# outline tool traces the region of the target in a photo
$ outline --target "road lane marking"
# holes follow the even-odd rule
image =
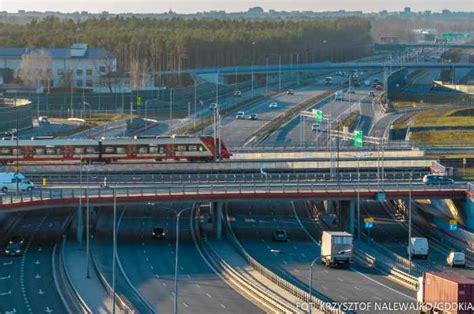
[[[224,310],[226,307],[224,304],[220,304],[220,305]]]
[[[210,298],[212,298],[212,296],[208,293],[205,294]]]
[[[35,276],[36,279],[40,279],[41,278],[40,274],[37,273]]]
[[[339,277],[337,278],[340,282],[344,282],[344,280]]]
[[[357,290],[361,291],[361,289],[359,287],[355,286],[354,285],[354,289]]]
[[[9,275],[4,277],[0,277],[0,280],[6,280],[11,278],[10,273]]]
[[[182,304],[187,308],[190,306],[184,302]]]
[[[0,293],[0,297],[1,296],[11,295],[12,293],[10,289],[8,292],[4,292]]]
[[[41,289],[39,289],[38,292],[39,295],[43,295],[45,292]]]
[[[4,262],[3,265],[4,266],[12,265],[13,263],[13,261],[9,261],[11,262]]]
[[[35,263],[36,265],[40,265],[40,261],[38,260],[36,260]]]

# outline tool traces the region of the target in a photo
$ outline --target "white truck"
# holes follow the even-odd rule
[[[323,231],[321,239],[321,262],[328,267],[332,266],[336,266],[349,267],[352,262],[353,239],[352,235],[346,232],[338,231]]]
[[[429,248],[428,240],[426,238],[422,237],[411,237],[410,241],[410,246],[408,246],[407,249],[407,253],[408,255],[410,251],[410,247],[411,245],[411,255],[413,258],[418,257],[426,259],[428,258]]]
[[[16,191],[18,187],[19,191],[30,191],[34,189],[34,183],[33,183],[21,173],[9,172],[0,172],[0,188],[1,192],[6,193],[9,191]]]

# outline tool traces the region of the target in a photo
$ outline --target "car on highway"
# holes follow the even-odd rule
[[[336,100],[342,101],[344,100],[344,96],[342,91],[336,91],[334,98]]]
[[[258,120],[258,115],[255,113],[249,115],[248,116],[247,114],[246,119],[251,120]]]
[[[278,103],[276,102],[272,102],[269,104],[269,108],[278,108]]]
[[[164,239],[166,236],[166,230],[164,228],[160,227],[154,227],[152,233],[152,237],[155,239]]]
[[[368,95],[371,97],[375,97],[375,95],[374,91],[369,91]]]
[[[429,174],[430,175],[425,175],[422,180],[425,185],[452,185],[456,182],[454,180],[443,175],[439,175]]]
[[[325,80],[325,85],[331,85],[333,84],[333,80],[332,77],[326,77]]]
[[[286,231],[282,229],[279,229],[274,231],[272,237],[273,241],[278,242],[286,242],[288,241],[288,237]]]
[[[319,123],[316,123],[312,124],[312,131],[320,131],[320,125]]]
[[[377,91],[382,91],[383,90],[383,86],[379,84],[377,84],[375,88]]]
[[[242,92],[240,91],[235,91],[234,94],[235,97],[241,97],[242,96]]]
[[[211,110],[217,109],[217,104],[216,103],[212,103],[211,105],[210,103],[209,110]]]
[[[237,119],[245,119],[245,112],[241,111],[237,112],[237,113],[235,117]]]
[[[18,256],[22,255],[24,242],[23,238],[15,237],[9,240],[5,246],[3,251],[3,255],[6,256]]]
[[[45,125],[50,124],[49,118],[46,116],[40,116],[38,119],[38,124],[41,125]]]
[[[348,88],[347,93],[351,94],[355,94],[355,90],[352,88]]]
[[[288,89],[290,90],[287,90],[286,94],[289,95],[294,95],[294,91],[292,89]]]
[[[16,191],[17,189],[21,191],[32,191],[34,188],[34,183],[29,179],[22,174],[18,172],[0,172],[0,188],[1,192],[6,193],[9,191]]]
[[[411,246],[411,256],[414,258],[419,257],[424,259],[428,259],[429,247],[428,241],[426,238],[422,237],[411,237],[410,241],[410,246],[409,246],[407,246],[407,256],[410,252],[410,247]]]
[[[367,87],[371,86],[371,81],[369,80],[365,80],[364,83],[365,86]]]
[[[465,267],[466,265],[465,255],[463,252],[459,252],[451,251],[447,257],[447,266],[452,267]]]

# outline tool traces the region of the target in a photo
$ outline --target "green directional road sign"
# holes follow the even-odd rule
[[[355,131],[354,134],[354,146],[361,147],[363,147],[363,131]]]
[[[323,112],[320,110],[316,110],[316,121],[318,122],[322,122],[323,120]]]

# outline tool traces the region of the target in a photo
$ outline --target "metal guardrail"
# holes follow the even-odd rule
[[[376,172],[359,171],[359,173],[355,172],[339,172],[333,178],[329,172],[321,172],[295,171],[288,172],[257,172],[253,171],[249,172],[207,173],[181,174],[165,173],[125,172],[113,174],[105,174],[97,172],[90,173],[88,180],[90,185],[99,184],[103,184],[105,177],[108,184],[118,185],[121,184],[131,185],[142,184],[177,184],[194,183],[199,184],[222,183],[242,183],[257,182],[294,183],[296,182],[321,184],[325,182],[347,184],[345,183],[355,184],[358,180],[360,186],[365,186],[369,183],[380,178],[382,181],[382,176],[378,176]],[[61,173],[23,173],[37,185],[41,185],[45,178],[49,184],[77,184],[80,180],[80,174],[76,173],[67,174]],[[405,183],[411,180],[420,181],[429,171],[391,171],[385,170],[383,175],[383,180],[388,182],[395,181]],[[83,174],[83,188],[85,186]]]
[[[93,313],[79,293],[75,288],[70,278],[70,276],[66,266],[65,267],[64,250],[66,239],[64,236],[60,243],[56,244],[53,249],[53,273],[57,273],[57,286],[61,288],[59,292],[63,294],[67,294],[67,301],[64,299],[63,301],[67,302],[69,306],[68,310],[75,313]],[[70,308],[73,307],[73,310]]]
[[[91,241],[91,262],[94,270],[101,283],[107,292],[108,296],[114,297],[113,294],[113,290],[112,288],[105,277],[99,269],[97,264],[97,260],[96,259],[95,254],[92,253],[92,249],[95,241]],[[122,296],[116,292],[115,295],[115,299],[116,297],[118,307],[123,310],[125,314],[131,314],[135,313],[135,311],[132,305]]]
[[[380,192],[402,194],[411,191],[413,195],[425,193],[440,193],[443,197],[454,198],[461,193],[466,193],[466,183],[458,183],[451,186],[428,186],[421,184],[399,183],[386,183],[382,185],[368,181],[366,185],[355,187],[355,182],[276,182],[269,182],[235,183],[231,182],[202,184],[193,182],[189,184],[161,184],[122,187],[82,188],[76,186],[57,188],[42,188],[27,192],[22,192],[17,195],[12,193],[1,195],[0,205],[31,204],[35,202],[41,203],[48,200],[57,200],[85,198],[87,197],[100,200],[105,198],[110,200],[114,195],[118,198],[143,197],[175,197],[179,196],[198,197],[207,196],[214,197],[230,195],[252,195],[265,194],[270,195],[299,194],[330,193],[343,195],[346,193],[352,195],[358,193],[376,193]]]
[[[390,267],[390,266],[383,263],[378,263],[376,258],[365,252],[355,247],[353,251],[354,255],[354,258],[360,262],[365,263],[372,267],[387,275],[388,278],[412,290],[417,291],[418,287],[418,282],[417,278],[402,271],[394,267]]]
[[[227,280],[231,281],[237,289],[267,309],[277,312],[293,312],[293,307],[268,293],[262,290],[255,284],[243,276],[224,261],[207,242],[203,238],[201,234],[200,225],[196,226],[197,221],[193,219],[191,227],[193,232],[193,239],[195,240],[199,250],[207,255],[206,260],[219,270],[221,275],[225,274],[227,276]]]
[[[339,314],[346,313],[343,311],[327,307],[328,303],[307,292],[303,290],[277,275],[254,259],[243,247],[239,242],[235,234],[232,229],[229,219],[227,219],[228,215],[226,213],[225,218],[226,224],[231,236],[231,241],[236,249],[238,250],[241,255],[252,267],[263,275],[270,280],[293,295],[306,302],[313,305],[324,313]]]

